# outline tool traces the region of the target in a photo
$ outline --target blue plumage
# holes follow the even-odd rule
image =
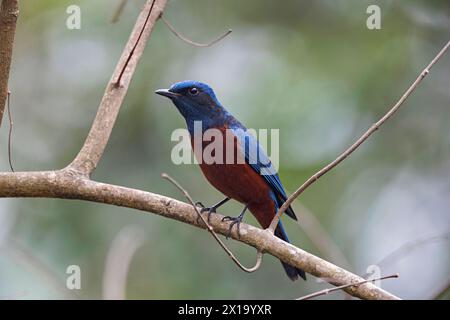
[[[211,214],[216,208],[226,202],[230,197],[246,205],[239,217],[226,217],[231,221],[230,230],[234,224],[239,224],[246,209],[250,210],[263,227],[267,228],[281,205],[286,201],[287,196],[280,179],[270,160],[255,137],[250,134],[246,128],[223,107],[216,97],[213,90],[206,84],[195,81],[184,81],[175,84],[169,89],[158,90],[156,93],[170,98],[184,118],[192,138],[198,134],[195,130],[195,122],[201,121],[202,134],[209,129],[215,129],[222,134],[225,141],[229,129],[233,137],[238,142],[230,149],[227,142],[222,154],[235,151],[245,158],[244,163],[211,163],[199,160],[201,170],[210,183],[227,197],[218,204],[208,209]],[[304,271],[282,262],[283,267],[291,280],[296,280],[299,276],[306,279]],[[285,241],[290,242],[280,220],[274,234]],[[203,151],[211,142],[202,141],[202,152],[195,152],[196,157],[203,157]],[[296,220],[295,212],[289,207],[285,214]]]
[[[239,123],[240,124],[234,124],[231,128],[234,132],[244,150],[245,154],[245,160],[257,173],[261,175],[268,184],[274,193],[278,209],[287,200],[287,196],[280,179],[272,164],[272,163],[255,137],[249,133],[243,125]],[[296,215],[290,206],[286,211],[286,214],[295,220],[297,220]]]

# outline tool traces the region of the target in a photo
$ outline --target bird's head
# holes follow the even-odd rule
[[[169,89],[164,89],[156,90],[155,93],[166,97],[172,100],[172,101],[188,123],[195,121],[201,121],[209,123],[215,120],[219,120],[224,116],[226,112],[225,110],[217,99],[213,90],[206,84],[200,82],[188,80],[190,81],[184,81],[173,84]]]

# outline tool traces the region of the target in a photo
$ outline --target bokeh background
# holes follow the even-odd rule
[[[231,28],[234,33],[211,48],[195,48],[176,38],[161,21],[157,24],[132,83],[106,151],[93,179],[155,192],[180,199],[184,198],[159,175],[166,171],[184,185],[195,199],[210,205],[221,199],[195,165],[174,165],[171,161],[171,132],[185,123],[170,102],[152,93],[182,79],[196,79],[210,84],[224,105],[249,128],[280,128],[280,176],[287,190],[292,191],[317,170],[336,157],[392,105],[450,37],[450,3],[446,1],[376,1],[382,10],[381,30],[366,29],[367,7],[373,1],[179,1],[171,0],[164,16],[190,39],[205,43]],[[306,191],[295,205],[303,228],[292,221],[284,220],[292,243],[361,275],[378,269],[384,275],[400,272],[400,278],[381,282],[382,287],[403,298],[432,299],[448,287],[450,272],[450,55],[446,55],[404,105],[402,110],[346,161]],[[38,199],[1,199],[0,204],[0,299],[81,299],[123,296],[130,299],[292,299],[328,286],[309,275],[308,282],[290,282],[275,257],[265,256],[261,269],[250,275],[239,270],[206,232],[175,221],[129,209],[77,201]],[[76,155],[87,134],[105,88],[144,1],[129,1],[118,23],[110,24],[118,0],[42,0],[22,1],[10,81],[14,125],[12,154],[15,170],[43,170],[64,167]],[[73,3],[81,7],[81,30],[66,29],[66,8]],[[78,264],[82,274],[81,290],[66,289],[66,267]],[[231,240],[227,242],[247,266],[255,262],[254,250]],[[7,120],[0,129],[0,169],[7,171]],[[232,202],[220,211],[235,216],[241,206]],[[118,264],[131,259],[124,280]],[[324,298],[343,299],[342,292]],[[246,222],[257,223],[247,214]]]

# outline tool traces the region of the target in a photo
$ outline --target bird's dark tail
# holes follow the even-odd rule
[[[292,266],[282,261],[281,262],[285,271],[289,278],[293,281],[297,280],[299,276],[305,280],[306,280],[306,276],[304,271],[298,268]],[[275,231],[275,235],[279,238],[289,243],[289,240],[285,231],[282,225],[281,221],[279,221],[278,225]]]

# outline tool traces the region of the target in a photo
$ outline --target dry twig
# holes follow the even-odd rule
[[[251,273],[255,271],[260,267],[262,260],[263,253],[259,249],[257,252],[257,258],[256,262],[254,266],[250,268],[248,268],[241,264],[240,262],[234,255],[231,251],[219,237],[212,227],[199,211],[193,200],[187,191],[174,179],[163,172],[162,177],[170,182],[177,187],[177,189],[181,191],[188,201],[192,206],[196,212],[198,216],[202,221],[206,227],[208,231],[214,238],[228,255],[235,264],[242,270],[246,272]]]
[[[393,278],[398,278],[399,276],[398,274],[394,274],[392,275],[387,276],[371,279],[363,280],[358,282],[354,284],[348,284],[332,288],[329,288],[322,290],[316,292],[296,299],[297,300],[307,300],[320,296],[324,295],[328,295],[328,294],[336,291],[345,289],[351,286],[352,286],[356,287],[365,283],[378,281]]]
[[[161,15],[161,19],[173,34],[180,39],[185,42],[191,45],[198,47],[209,47],[217,43],[226,37],[231,33],[232,33],[232,30],[230,29],[223,34],[217,38],[207,43],[201,43],[195,42],[182,35],[181,33],[177,31],[173,25],[166,19],[165,19],[163,15]]]
[[[339,164],[351,154],[388,120],[395,114],[404,102],[428,74],[434,65],[446,52],[450,46],[450,40],[446,44],[434,58],[425,68],[401,97],[380,120],[375,123],[352,145],[334,160],[313,175],[307,180],[291,195],[288,198],[280,208],[268,228],[273,232],[275,229],[281,216],[297,197],[301,194],[310,186],[320,178]]]

